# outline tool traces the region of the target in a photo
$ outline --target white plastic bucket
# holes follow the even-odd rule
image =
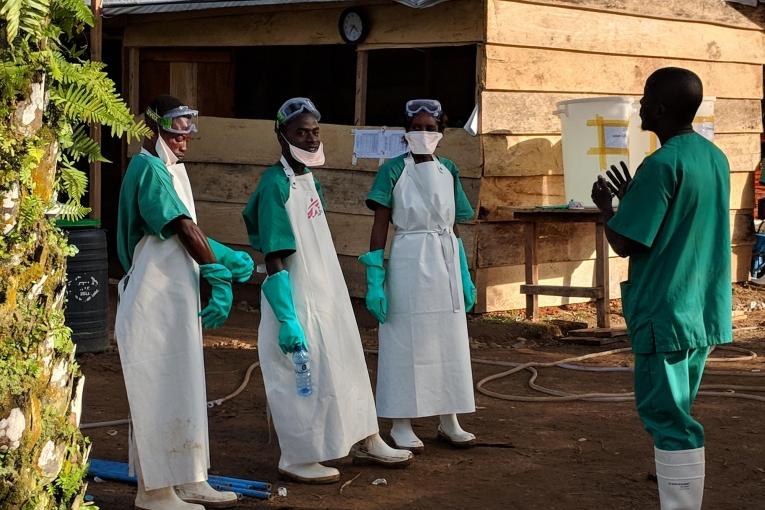
[[[635,99],[632,118],[630,121],[629,140],[629,147],[630,169],[633,173],[646,157],[660,147],[660,143],[657,136],[653,132],[644,131],[640,128],[641,122],[639,115],[640,106],[639,99]],[[715,109],[716,97],[709,96],[703,98],[702,102],[695,116],[693,124],[694,130],[709,140],[714,141]]]
[[[586,207],[594,207],[591,197],[592,185],[611,165],[617,165],[621,161],[627,161],[629,157],[629,127],[633,109],[634,97],[612,96],[570,100],[557,103],[557,109],[554,113],[560,117],[561,125],[565,194],[567,202],[573,200],[581,203]]]

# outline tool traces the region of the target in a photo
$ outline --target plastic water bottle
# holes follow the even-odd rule
[[[309,353],[305,350],[302,349],[294,352],[292,357],[294,366],[297,388],[298,396],[309,397],[312,393],[310,358]]]

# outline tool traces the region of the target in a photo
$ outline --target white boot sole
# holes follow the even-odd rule
[[[308,478],[310,477],[304,477],[279,468],[278,471],[279,475],[289,480],[301,483],[317,485],[330,484],[339,482],[340,478],[340,474],[322,477]]]

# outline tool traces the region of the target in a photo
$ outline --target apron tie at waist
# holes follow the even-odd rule
[[[454,314],[462,311],[462,303],[457,280],[457,269],[454,262],[458,248],[456,239],[451,228],[446,227],[442,228],[427,230],[396,230],[393,237],[416,234],[422,235],[424,234],[437,235],[441,244],[442,249],[442,253],[449,277],[450,291]]]

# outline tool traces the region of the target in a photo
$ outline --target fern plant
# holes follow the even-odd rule
[[[78,161],[104,161],[99,145],[88,135],[88,124],[96,123],[109,127],[113,136],[140,138],[150,133],[143,123],[136,123],[108,77],[103,64],[89,61],[78,36],[95,20],[84,0],[0,0],[0,207],[0,384],[0,508],[7,510],[61,510],[83,507],[84,483],[89,445],[78,429],[81,375],[74,359],[70,330],[63,325],[63,312],[67,258],[74,252],[54,222],[56,216],[77,220],[89,212],[80,202],[87,190],[87,175],[77,168]],[[63,203],[56,203],[56,196],[65,196]]]

